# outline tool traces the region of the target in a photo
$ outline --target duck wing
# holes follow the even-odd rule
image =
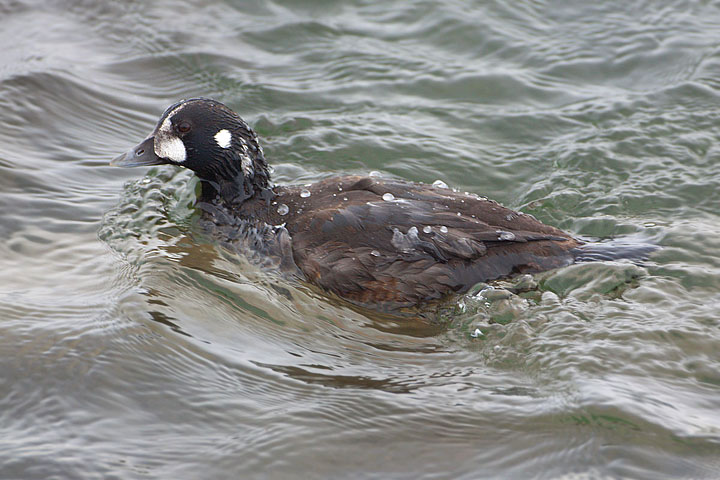
[[[313,208],[289,218],[286,225],[292,237],[292,247],[296,263],[310,281],[360,303],[388,302],[394,305],[410,304],[437,298],[452,291],[461,291],[477,283],[523,271],[537,271],[568,263],[572,258],[568,251],[579,243],[561,231],[543,224],[532,217],[515,212],[487,199],[429,185],[370,177],[344,177],[322,181],[312,187]],[[296,210],[303,212],[301,203]]]

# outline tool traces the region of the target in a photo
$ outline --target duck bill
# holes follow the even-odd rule
[[[159,165],[167,163],[167,162],[157,156],[154,151],[154,136],[151,136],[135,147],[126,153],[120,155],[111,161],[110,165],[122,167],[129,167],[144,166]]]

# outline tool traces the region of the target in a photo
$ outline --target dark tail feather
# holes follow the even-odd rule
[[[651,253],[659,249],[659,246],[645,243],[634,243],[626,239],[617,239],[599,242],[592,242],[586,243],[574,249],[573,252],[576,262],[612,261],[619,260],[628,260],[634,263],[640,263],[648,259]]]

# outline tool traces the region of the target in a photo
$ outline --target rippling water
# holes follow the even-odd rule
[[[720,147],[720,3],[713,1],[596,2],[568,1],[470,2],[448,1],[199,1],[121,2],[0,0],[0,236],[0,477],[4,479],[277,478],[720,478]],[[413,322],[352,309],[311,287],[275,277],[215,245],[194,228],[195,179],[171,167],[127,171],[106,166],[110,159],[145,137],[167,104],[198,94],[219,99],[237,110],[260,134],[278,183],[309,181],[340,172],[384,174],[419,181],[442,180],[453,187],[496,199],[579,236],[654,243],[664,247],[641,267],[619,263],[580,264],[534,277],[538,286],[520,295],[507,295],[501,283],[446,302],[440,320]]]

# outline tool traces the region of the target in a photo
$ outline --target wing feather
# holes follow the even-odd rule
[[[436,298],[452,290],[458,290],[526,267],[532,269],[535,260],[554,255],[567,248],[555,248],[551,244],[575,241],[559,230],[543,224],[528,215],[522,215],[487,199],[421,184],[365,177],[347,177],[318,183],[314,207],[311,213],[298,215],[286,224],[293,238],[293,250],[297,263],[308,277],[324,287],[346,297],[369,302],[384,299],[391,301],[414,303],[420,298]],[[338,182],[344,200],[341,204],[333,193],[339,190],[326,187],[331,182]],[[391,191],[394,198],[389,201],[383,200],[383,194]],[[536,248],[521,247],[529,242],[537,244]]]

